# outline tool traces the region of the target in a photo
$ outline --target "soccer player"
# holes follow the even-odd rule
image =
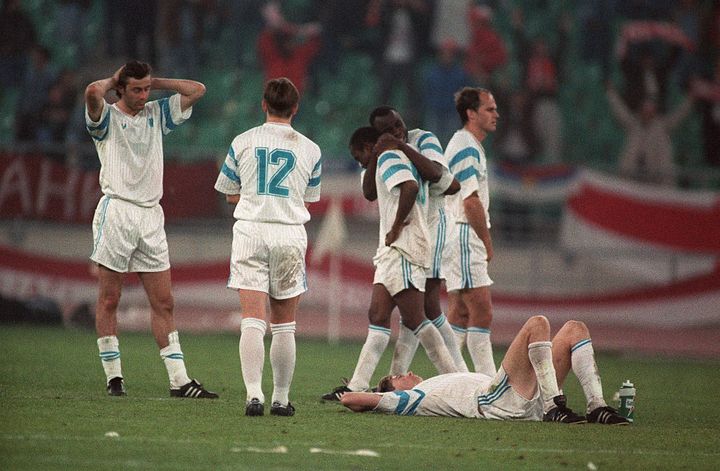
[[[444,266],[448,293],[448,317],[453,329],[460,332],[457,338],[458,344],[462,345],[466,329],[467,337],[466,343],[476,371],[494,377],[495,370],[490,337],[490,327],[492,319],[492,306],[489,286],[493,283],[488,274],[488,264],[493,256],[493,246],[490,234],[488,174],[485,152],[482,143],[489,133],[495,131],[499,116],[496,103],[490,91],[480,88],[465,87],[455,94],[455,104],[463,127],[456,132],[448,143],[445,153],[450,170],[462,187],[458,193],[447,198],[447,206],[455,222],[449,230]]]
[[[370,178],[374,179],[380,215],[379,242],[374,260],[375,273],[371,303],[368,315],[370,323],[365,343],[362,349],[352,378],[349,383],[321,396],[326,400],[338,400],[343,393],[349,391],[362,391],[368,389],[372,375],[389,341],[391,312],[396,305],[399,309],[402,321],[424,347],[429,358],[440,372],[458,371],[436,327],[425,317],[423,308],[424,298],[425,269],[429,265],[430,251],[430,240],[426,224],[425,204],[428,188],[407,156],[401,150],[375,151],[375,145],[381,134],[372,127],[361,127],[354,132],[350,141],[350,151],[354,158],[366,169],[363,182]]]
[[[149,64],[133,61],[118,69],[112,77],[92,82],[85,90],[86,126],[94,141],[101,164],[100,185],[103,195],[95,212],[93,224],[94,247],[90,258],[98,267],[99,292],[96,310],[96,326],[100,356],[106,376],[107,391],[112,396],[126,395],[121,365],[117,325],[117,309],[126,273],[137,272],[150,302],[152,331],[168,373],[171,397],[218,398],[217,394],[206,390],[200,383],[188,377],[173,316],[173,302],[168,248],[164,226],[164,214],[159,202],[163,193],[163,137],[190,117],[193,105],[205,94],[205,86],[197,81],[153,77]],[[176,92],[172,96],[148,102],[151,90],[168,90]],[[111,105],[103,99],[110,90],[115,90],[119,100]]]
[[[495,376],[478,373],[459,373],[440,375],[426,380],[410,372],[404,375],[385,376],[380,382],[377,393],[355,392],[346,393],[340,399],[343,405],[356,412],[375,411],[401,415],[444,416],[502,420],[529,420],[575,424],[588,422],[615,425],[628,425],[629,421],[606,403],[603,397],[601,380],[597,367],[589,331],[584,323],[577,321],[566,322],[551,341],[550,336],[550,325],[546,317],[537,315],[527,320],[512,342]],[[587,403],[585,416],[577,414],[567,407],[567,400],[560,389],[571,369],[581,384]]]
[[[451,195],[459,192],[460,186],[449,171],[440,142],[432,132],[420,129],[408,130],[402,117],[396,109],[388,106],[380,106],[372,111],[369,119],[371,126],[383,134],[378,145],[382,149],[396,148],[402,150],[416,167],[422,178],[428,182],[430,189],[427,200],[427,214],[428,226],[431,237],[431,260],[426,272],[424,303],[425,314],[439,330],[452,357],[459,371],[467,371],[467,367],[455,339],[454,334],[442,310],[440,303],[440,291],[444,277],[441,267],[448,223],[445,211],[445,195]],[[418,345],[417,339],[402,322],[393,357],[390,374],[401,374],[407,372]]]
[[[261,386],[265,353],[263,337],[266,331],[266,306],[269,297],[271,342],[270,359],[273,375],[273,390],[270,414],[282,416],[293,416],[296,410],[289,400],[289,392],[294,372],[296,355],[295,336],[295,317],[300,295],[307,290],[305,266],[307,239],[304,224],[311,218],[305,204],[320,201],[321,153],[318,145],[292,128],[291,122],[298,110],[299,94],[294,84],[286,78],[277,78],[266,82],[261,106],[266,115],[266,122],[239,135],[233,140],[215,185],[216,190],[226,195],[227,202],[235,205],[230,276],[227,287],[238,291],[243,315],[239,348],[243,380],[247,390],[246,416],[260,416],[264,414],[264,396]]]

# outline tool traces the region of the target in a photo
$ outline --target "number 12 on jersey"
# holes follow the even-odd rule
[[[295,168],[296,158],[292,151],[283,149],[274,149],[268,152],[268,148],[255,148],[255,155],[258,164],[257,171],[257,194],[284,197],[289,197],[289,189],[283,183],[293,169]]]

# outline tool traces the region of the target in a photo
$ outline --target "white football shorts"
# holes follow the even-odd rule
[[[426,271],[426,278],[441,279],[445,279],[442,263],[447,237],[448,225],[445,211],[441,209],[439,212],[439,217],[435,218],[429,227],[429,232],[431,236],[431,259],[429,268]]]
[[[462,289],[490,286],[493,282],[488,273],[487,251],[483,242],[477,235],[470,225],[466,223],[456,223],[449,231],[443,262],[443,269],[446,279],[447,291],[454,291]]]
[[[392,297],[404,290],[413,287],[424,293],[425,289],[425,268],[411,263],[403,256],[401,252],[393,247],[383,247],[378,249],[377,253],[373,260],[375,267],[375,272],[373,284],[383,284]]]
[[[159,204],[151,207],[142,207],[124,200],[103,196],[97,206],[92,224],[94,245],[90,260],[117,272],[161,272],[170,268],[167,239],[164,227],[164,212]]]
[[[307,245],[306,231],[303,225],[290,225],[238,220],[233,227],[233,238],[229,280],[227,286],[232,289],[246,289],[264,292],[274,299],[288,299],[299,295],[307,290],[305,260]]]
[[[541,421],[543,416],[543,410],[541,398],[538,389],[533,398],[529,400],[521,396],[513,389],[509,383],[509,379],[502,366],[497,372],[491,384],[486,391],[478,396],[478,408],[480,412],[485,419],[503,420],[518,420]]]

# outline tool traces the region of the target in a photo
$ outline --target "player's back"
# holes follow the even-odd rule
[[[237,165],[236,173],[240,180],[241,188],[240,199],[234,214],[236,219],[263,222],[287,224],[303,224],[309,220],[310,216],[305,206],[305,201],[315,201],[319,198],[320,184],[321,152],[317,144],[295,130],[289,125],[277,123],[266,123],[236,136],[230,148]]]

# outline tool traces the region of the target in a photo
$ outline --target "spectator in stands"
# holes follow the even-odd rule
[[[36,141],[43,143],[63,143],[66,135],[66,130],[72,114],[77,94],[77,78],[75,74],[72,70],[67,69],[61,72],[57,80],[53,83],[48,91],[48,96],[45,104],[40,110],[38,128],[36,134]],[[61,153],[59,159],[64,160]]]
[[[700,108],[702,116],[702,128],[704,159],[706,164],[715,167],[720,167],[720,56],[715,62],[714,73],[710,79],[697,78],[692,81],[692,89],[693,93],[700,101]]]
[[[669,185],[675,184],[677,170],[674,162],[671,132],[685,119],[692,109],[693,96],[688,95],[680,105],[670,114],[660,114],[657,103],[646,96],[638,111],[633,111],[623,100],[612,84],[607,82],[607,93],[613,114],[624,129],[626,134],[626,142],[619,159],[619,171],[622,176],[654,183]]]
[[[611,28],[611,21],[608,21],[608,16],[613,14],[613,6],[616,0],[578,0],[577,5],[576,16],[580,31],[580,57],[584,60],[599,64],[603,79],[608,79],[611,69],[611,50],[613,42]]]
[[[35,27],[23,9],[19,0],[8,0],[3,2],[0,11],[0,89],[0,93],[4,93],[4,88],[20,86],[24,77],[30,53],[36,41]]]
[[[484,5],[474,5],[469,10],[468,19],[471,32],[471,38],[469,43],[465,61],[465,69],[473,79],[474,85],[485,87],[496,88],[491,79],[493,73],[507,63],[507,53],[504,40],[492,25],[493,10],[488,6]]]
[[[54,24],[55,25],[54,38],[56,40],[67,48],[73,48],[73,57],[76,61],[85,59],[86,53],[86,49],[84,39],[84,31],[88,24],[87,16],[91,5],[91,0],[60,0],[56,2]]]
[[[105,0],[104,5],[104,18],[106,37],[106,53],[109,58],[115,58],[119,55],[135,58],[139,58],[151,63],[156,63],[156,32],[158,25],[158,2],[143,0],[127,0],[117,1]],[[118,45],[122,46],[119,50]]]
[[[39,122],[39,110],[43,109],[47,103],[51,86],[56,82],[57,74],[50,62],[50,53],[48,49],[42,46],[35,46],[31,53],[31,61],[24,77],[20,92],[16,114],[15,138],[19,141],[32,141],[36,139]]]
[[[287,77],[295,85],[301,95],[308,86],[310,66],[319,53],[321,44],[319,23],[310,23],[298,25],[286,21],[282,15],[276,2],[270,2],[263,13],[266,20],[266,27],[261,33],[258,40],[258,53],[264,72],[266,80],[281,77]]]
[[[561,17],[557,30],[559,34],[556,47],[552,50],[545,38],[538,36],[531,41],[528,37],[525,28],[524,16],[522,10],[516,8],[512,13],[512,23],[517,54],[520,63],[524,85],[529,93],[533,115],[532,119],[535,132],[540,140],[542,157],[545,161],[552,162],[562,161],[562,117],[558,101],[559,83],[561,79],[565,48],[568,41],[568,34],[570,27],[570,17]]]
[[[430,24],[432,19],[432,4],[426,0],[371,0],[366,20],[367,26],[379,28],[381,38],[379,52],[376,62],[378,64],[381,88],[380,101],[385,104],[393,101],[393,92],[399,88],[404,95],[407,124],[412,128],[419,124],[421,108],[419,79],[416,65],[428,49]]]
[[[507,104],[501,104],[502,108],[507,110],[503,117],[503,124],[498,128],[493,141],[494,147],[497,151],[501,161],[518,165],[526,165],[536,160],[540,151],[540,143],[532,122],[532,111],[528,93],[523,89],[512,91],[507,99]]]
[[[317,11],[322,33],[321,34],[322,48],[317,61],[317,74],[328,74],[332,77],[336,75],[344,52],[355,50],[363,50],[372,51],[365,36],[366,30],[364,24],[357,19],[367,11],[369,0],[315,0],[313,7]]]
[[[454,93],[472,81],[459,63],[458,58],[461,53],[459,46],[452,39],[448,39],[443,42],[438,50],[436,59],[428,68],[425,75],[425,124],[428,129],[432,129],[444,148],[456,130],[457,113],[454,103]]]
[[[438,49],[446,41],[450,39],[456,43],[462,51],[466,51],[470,41],[470,28],[458,27],[458,22],[467,17],[474,0],[457,0],[455,1],[436,1],[434,7],[431,37],[433,48]]]

